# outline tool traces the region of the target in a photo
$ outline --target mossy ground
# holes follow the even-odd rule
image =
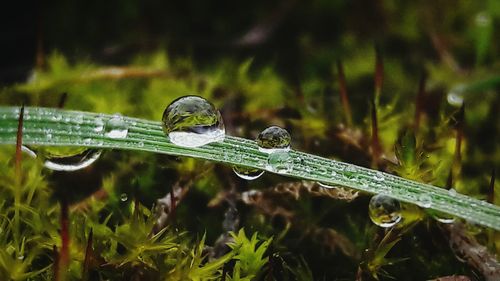
[[[252,138],[269,125],[278,125],[290,131],[294,149],[395,173],[406,178],[455,188],[457,192],[498,203],[499,195],[489,189],[491,171],[500,167],[499,56],[500,4],[493,0],[479,3],[464,1],[452,4],[443,2],[399,3],[395,1],[355,4],[345,1],[292,2],[284,7],[271,7],[264,1],[235,7],[226,2],[222,9],[197,0],[181,6],[153,2],[145,6],[132,1],[109,2],[103,7],[92,2],[84,11],[72,4],[42,7],[44,50],[38,50],[39,62],[29,65],[32,70],[25,80],[5,83],[0,98],[1,105],[33,105],[107,113],[114,113],[160,121],[165,106],[180,96],[197,93],[220,107],[228,134]],[[370,222],[367,211],[369,195],[354,196],[348,189],[326,194],[315,184],[267,174],[252,182],[236,177],[229,167],[197,160],[136,152],[106,151],[90,169],[69,173],[44,170],[41,160],[23,156],[20,181],[15,172],[15,148],[4,146],[0,151],[0,280],[53,280],[56,263],[68,267],[58,278],[100,280],[219,280],[224,271],[227,280],[365,280],[373,279],[421,280],[456,274],[482,279],[482,272],[455,257],[442,226],[416,207],[407,206],[406,222],[388,234]],[[154,205],[173,190],[180,194],[164,225],[166,229],[153,237],[157,217]],[[259,18],[273,30],[264,43],[235,44],[248,26],[259,26]],[[61,197],[69,203],[69,262],[61,262]],[[500,253],[500,237],[496,232],[471,226],[466,230],[493,253]],[[346,113],[339,91],[338,59],[343,64],[351,113]],[[374,98],[375,44],[383,61],[383,86]],[[465,114],[447,101],[449,91],[464,86]],[[372,134],[372,108],[376,109],[380,156],[374,148]],[[55,33],[63,18],[75,18],[59,35]],[[266,20],[273,11],[284,16],[278,21]],[[99,42],[119,42],[114,50]],[[419,81],[424,81],[425,93],[419,95]],[[92,229],[92,251],[86,250]],[[258,196],[248,197],[256,189]]]

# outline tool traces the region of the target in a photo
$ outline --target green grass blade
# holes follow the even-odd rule
[[[226,135],[224,142],[210,144],[196,148],[179,147],[169,142],[162,130],[160,122],[124,117],[129,130],[125,138],[118,139],[107,136],[105,125],[112,115],[54,109],[48,108],[26,107],[24,115],[23,143],[29,145],[74,146],[83,146],[91,148],[137,150],[203,159],[229,164],[256,168],[272,172],[267,163],[267,154],[259,151],[255,141]],[[291,168],[279,173],[282,175],[334,185],[342,185],[371,193],[384,194],[400,200],[448,213],[475,223],[500,230],[500,207],[464,195],[450,193],[446,190],[426,184],[408,180],[385,173],[297,151],[291,149],[289,153],[290,157],[287,162]],[[20,107],[0,107],[0,144],[15,144]]]

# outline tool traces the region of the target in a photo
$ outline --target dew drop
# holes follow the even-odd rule
[[[123,117],[119,114],[115,114],[112,118],[107,121],[105,129],[105,135],[108,137],[115,139],[121,139],[126,137],[128,133],[128,126]]]
[[[24,255],[20,255],[17,257],[19,260],[23,260],[24,259]]]
[[[325,183],[319,182],[317,182],[320,186],[326,188],[333,189],[337,188],[337,186],[331,185]]]
[[[258,169],[245,167],[237,166],[233,166],[233,170],[236,175],[241,178],[247,180],[254,180],[258,178],[264,174],[264,171]]]
[[[454,197],[455,196],[457,195],[457,192],[454,188],[450,188],[448,191],[448,193],[449,195]]]
[[[432,198],[427,194],[420,194],[418,198],[418,203],[417,203],[420,207],[425,208],[430,208],[432,205]]]
[[[280,127],[276,126],[272,126],[263,130],[258,136],[256,140],[258,147],[261,152],[270,153],[281,150],[282,151],[286,151],[290,149],[291,136],[286,130]]]
[[[452,216],[452,215],[442,212],[434,210],[429,210],[429,214],[437,221],[444,224],[450,224],[455,222],[455,217]]]
[[[289,173],[293,168],[293,164],[292,159],[288,151],[276,151],[269,154],[267,163],[266,168],[270,170],[271,171],[278,173]]]
[[[212,103],[201,97],[197,96],[184,96],[173,101],[165,110],[162,117],[163,129],[168,136],[171,142],[179,146],[186,147],[199,147],[210,143],[223,141],[225,136],[225,127],[220,113]]]
[[[374,180],[381,182],[385,180],[385,178],[382,172],[375,172],[377,173],[373,176]]]
[[[102,119],[100,118],[96,118],[94,121],[94,129],[93,127],[94,132],[100,133],[101,132],[104,130],[104,123]]]
[[[97,160],[100,156],[102,152],[101,150],[91,149],[86,149],[76,154],[66,154],[65,156],[49,154],[44,150],[44,159],[45,157],[44,166],[47,168],[57,171],[74,171],[79,170],[85,168],[89,166]]]
[[[464,94],[466,90],[466,89],[465,85],[461,84],[459,84],[451,89],[448,93],[447,96],[447,100],[450,105],[458,107],[462,106],[462,105],[464,101]]]
[[[123,193],[120,195],[120,199],[123,203],[124,202],[128,200],[128,196],[127,193]]]
[[[369,206],[369,215],[372,222],[381,227],[387,228],[392,227],[401,221],[402,217],[401,212],[401,205],[397,200],[387,196],[378,194],[374,196],[370,199]]]

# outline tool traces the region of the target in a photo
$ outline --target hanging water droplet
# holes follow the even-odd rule
[[[280,127],[276,126],[271,126],[262,131],[258,136],[256,140],[258,146],[261,152],[270,153],[274,152],[279,150],[286,151],[290,149],[291,136],[286,130]]]
[[[279,173],[289,173],[293,168],[293,164],[292,159],[288,152],[289,151],[277,151],[270,153],[268,156],[268,161],[266,167],[268,169],[274,172]]]
[[[425,208],[430,208],[432,205],[432,198],[427,194],[420,194],[418,198],[418,203],[417,203],[420,207]]]
[[[35,151],[28,147],[24,145],[21,146],[21,151],[25,153],[32,158],[37,158],[37,155]]]
[[[64,156],[51,154],[44,150],[44,158],[46,159],[44,162],[44,166],[52,170],[59,171],[74,171],[79,170],[85,168],[89,166],[97,160],[100,156],[102,152],[101,150],[83,148],[83,151],[76,154],[65,154]]]
[[[24,259],[24,255],[20,255],[17,257],[19,260],[23,260]]]
[[[237,166],[233,166],[233,170],[237,176],[243,179],[248,180],[254,180],[258,178],[264,174],[264,171],[258,169],[246,167]]]
[[[401,221],[402,217],[401,212],[401,205],[397,200],[387,196],[378,194],[374,196],[370,199],[369,206],[369,215],[372,222],[381,227],[387,228],[392,227]]]
[[[168,136],[171,142],[177,145],[185,147],[198,147],[210,143],[223,141],[225,136],[225,129],[222,118],[219,112],[212,103],[201,97],[197,96],[184,96],[172,102],[165,110],[163,114],[163,130]]]
[[[119,139],[124,138],[127,136],[128,132],[128,126],[123,117],[119,114],[115,114],[112,118],[107,121],[105,129],[105,135],[108,137],[115,139]]]
[[[120,199],[123,203],[124,202],[128,200],[128,196],[127,193],[123,193],[120,195]]]
[[[331,185],[324,183],[320,182],[316,182],[322,187],[328,188],[330,189],[334,189],[339,187],[337,186]]]
[[[429,214],[436,220],[441,223],[445,224],[449,224],[455,222],[455,217],[452,216],[452,215],[442,212],[434,210],[429,210]]]

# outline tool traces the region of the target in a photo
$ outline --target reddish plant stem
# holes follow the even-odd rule
[[[66,274],[69,264],[70,255],[69,252],[70,241],[69,232],[69,210],[67,201],[64,198],[60,200],[61,212],[61,221],[60,219],[61,227],[61,233],[60,231],[61,239],[61,247],[60,252],[58,256],[58,265],[57,280],[60,281],[66,280]]]
[[[419,86],[416,98],[415,105],[414,129],[414,131],[415,136],[417,136],[419,128],[420,128],[421,117],[423,112],[423,108],[426,95],[425,89],[426,81],[427,78],[425,72],[420,79],[419,84]]]
[[[377,115],[376,104],[375,100],[372,100],[371,107],[371,115],[372,139],[371,143],[372,151],[372,167],[377,168],[381,153],[382,153],[382,149],[380,143],[378,131],[378,126]]]
[[[489,191],[487,201],[492,204],[495,204],[495,169],[492,169],[491,179],[490,180]]]
[[[338,78],[339,88],[345,119],[346,122],[349,127],[352,125],[352,114],[348,97],[346,84],[346,80],[343,68],[342,62],[338,59],[337,64]]]
[[[24,109],[24,103],[21,107],[18,122],[17,133],[16,138],[16,142],[15,163],[15,169],[16,177],[20,184],[21,175],[21,171],[22,149],[22,143],[23,131]]]
[[[82,272],[82,280],[88,280],[89,276],[89,272],[90,264],[93,253],[93,230],[91,227],[89,234],[86,247],[85,254],[84,262]]]

